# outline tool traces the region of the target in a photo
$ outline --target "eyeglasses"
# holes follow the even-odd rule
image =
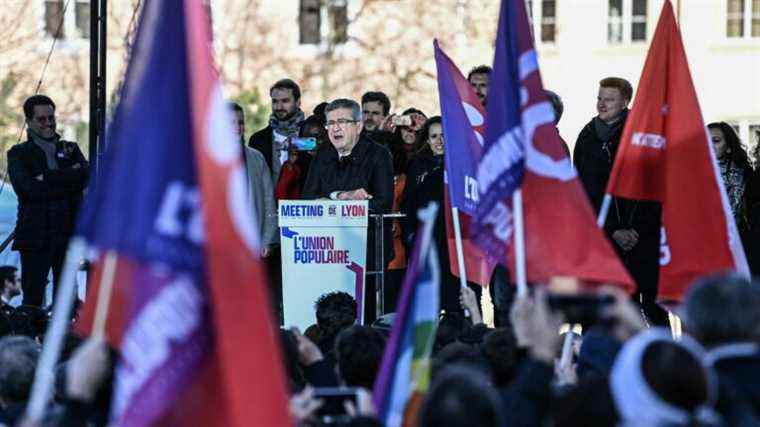
[[[335,121],[330,121],[326,122],[325,129],[328,129],[336,127],[345,128],[347,124],[351,123],[351,124],[359,122],[357,121],[359,120],[339,119]]]

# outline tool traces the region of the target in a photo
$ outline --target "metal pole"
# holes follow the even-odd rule
[[[98,86],[99,30],[99,25],[98,18],[100,9],[99,4],[100,0],[91,0],[90,5],[90,72],[89,89],[90,93],[89,108],[89,147],[88,154],[92,172],[96,172],[97,164],[98,140]]]
[[[98,157],[100,150],[100,146],[104,140],[106,116],[106,71],[107,51],[106,47],[107,39],[107,0],[91,0],[90,7],[90,115],[89,138],[89,158],[91,174],[93,178],[92,182],[96,182],[98,175]]]
[[[376,234],[375,239],[375,269],[377,273],[375,276],[375,280],[376,318],[382,317],[384,310],[384,260],[384,215],[381,214],[376,216],[375,230]]]
[[[107,4],[108,0],[100,0],[100,11],[99,22],[100,26],[99,39],[99,52],[100,56],[99,61],[99,109],[98,148],[100,148],[100,144],[104,142],[105,138],[106,120],[106,105],[107,95],[106,86],[107,64]]]

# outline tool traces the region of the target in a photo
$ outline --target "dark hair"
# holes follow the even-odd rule
[[[323,338],[327,339],[335,337],[340,331],[354,324],[356,320],[356,302],[352,296],[344,292],[332,292],[320,296],[315,305],[317,323],[323,333]]]
[[[699,342],[708,347],[732,342],[755,341],[760,337],[758,329],[760,322],[760,284],[750,282],[746,279],[738,276],[722,274],[707,277],[698,281],[690,288],[685,297],[683,305],[683,317],[685,327]]]
[[[41,105],[48,105],[52,106],[55,112],[56,106],[52,99],[47,96],[43,95],[33,95],[25,100],[23,105],[23,109],[26,119],[29,120],[33,118],[34,114],[34,107]]]
[[[733,127],[725,122],[714,122],[707,125],[708,129],[718,129],[722,132],[727,145],[729,158],[733,163],[743,169],[744,171],[751,170],[751,168],[748,155]],[[746,180],[748,177],[744,176]]]
[[[290,79],[286,78],[287,79],[282,79],[276,82],[270,89],[270,97],[273,90],[278,89],[282,90],[287,89],[291,90],[293,96],[296,101],[301,98],[301,92],[300,88],[296,82]]]
[[[228,102],[228,108],[233,111],[239,112],[244,116],[245,113],[244,112],[243,108],[238,103],[232,102]]]
[[[17,268],[13,266],[5,265],[0,267],[0,285],[4,284],[5,281],[14,281],[15,275]]]
[[[411,108],[408,108],[402,112],[402,115],[406,115],[410,114],[415,113],[419,114],[426,118],[427,118],[427,115],[425,113],[418,109],[413,107],[409,107]]]
[[[338,370],[342,379],[348,386],[363,387],[371,390],[379,370],[383,355],[385,344],[385,339],[382,334],[370,327],[356,325],[341,331],[336,340],[335,349]]]
[[[455,341],[459,336],[467,327],[467,323],[462,313],[456,312],[446,312],[439,320],[439,324],[436,333],[436,338],[433,353],[435,354],[449,344]]]
[[[370,91],[362,95],[361,102],[362,105],[369,102],[377,102],[381,104],[383,108],[384,115],[388,115],[391,107],[391,103],[388,97],[385,93],[378,91]]]
[[[293,332],[284,329],[280,329],[280,337],[282,348],[282,354],[285,371],[288,377],[290,389],[293,392],[297,392],[301,390],[305,384],[305,380],[299,364],[299,356],[297,340]]]
[[[471,82],[471,77],[476,74],[481,74],[490,75],[493,71],[491,67],[487,65],[480,65],[471,69],[469,73],[468,72],[467,80]]]
[[[312,115],[307,118],[300,124],[299,131],[299,137],[315,136],[307,133],[308,129],[315,128],[319,130],[316,136],[318,145],[328,140],[327,132],[324,126],[323,116]]]
[[[550,90],[544,90],[547,97],[551,104],[554,111],[555,120],[555,124],[559,123],[564,111],[564,106],[561,97],[556,93]]]
[[[321,116],[323,120],[326,114],[325,111],[326,108],[329,104],[326,102],[322,102],[318,104],[318,105],[314,107],[313,111],[313,115],[317,116]]]
[[[442,125],[442,121],[441,116],[434,116],[426,120],[423,126],[420,130],[417,135],[417,140],[415,143],[415,154],[422,157],[432,157],[433,153],[428,143],[427,143],[429,136],[430,131],[430,127],[434,124]]]
[[[642,357],[641,367],[644,378],[651,388],[660,398],[669,403],[691,412],[708,401],[708,379],[706,370],[701,361],[684,348],[673,342],[659,341],[651,344],[646,348]]]
[[[512,331],[507,328],[499,328],[489,332],[485,335],[481,349],[483,355],[488,363],[491,373],[494,386],[499,387],[507,386],[514,379],[518,362],[518,349],[516,339]]]
[[[454,366],[446,368],[434,381],[424,400],[419,413],[418,426],[423,427],[446,426],[450,427],[489,426],[500,426],[504,424],[504,418],[499,397],[495,389],[489,385],[487,377],[480,372],[464,366]]]
[[[6,404],[24,402],[28,400],[34,378],[35,371],[40,352],[39,345],[29,337],[11,336],[0,339],[0,396]]]
[[[356,101],[349,99],[344,98],[340,98],[332,101],[325,109],[325,116],[330,112],[340,109],[346,109],[351,110],[351,115],[353,120],[361,120],[362,116],[361,108]]]
[[[631,84],[625,79],[617,77],[608,77],[603,79],[599,82],[599,86],[605,88],[615,88],[619,90],[624,99],[628,101],[632,99],[633,90]]]
[[[448,366],[457,365],[468,366],[487,375],[491,375],[488,364],[480,349],[476,346],[458,341],[454,341],[443,348],[435,355],[432,361],[431,374],[431,378],[436,379]]]

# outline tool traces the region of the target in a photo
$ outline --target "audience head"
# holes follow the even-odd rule
[[[419,419],[418,426],[423,427],[431,427],[446,426],[450,427],[489,426],[499,427],[504,425],[504,416],[501,409],[502,404],[496,391],[489,383],[489,379],[483,373],[469,367],[453,365],[445,368],[434,380],[424,400],[419,413]]]
[[[433,352],[435,354],[451,343],[456,341],[460,334],[464,332],[468,326],[467,322],[462,313],[456,312],[447,312],[440,317],[438,327],[436,331],[436,339]]]
[[[397,134],[401,139],[403,143],[413,146],[418,142],[418,134],[427,119],[425,115],[421,110],[414,108],[405,109],[400,117],[408,117],[412,125],[406,126],[407,125],[397,126]]]
[[[355,101],[348,99],[336,99],[329,104],[325,109],[326,119],[326,127],[330,141],[340,155],[345,155],[349,154],[358,141],[363,127],[361,109]]]
[[[443,133],[441,116],[433,116],[426,121],[418,133],[417,149],[419,154],[431,156],[439,156],[444,154],[445,139]]]
[[[317,301],[315,305],[317,324],[322,331],[324,338],[333,338],[342,330],[349,327],[355,323],[356,319],[356,302],[352,296],[344,292],[332,292],[321,296]]]
[[[0,292],[5,300],[8,301],[15,296],[20,294],[21,290],[20,285],[20,280],[17,268],[13,266],[0,266],[0,283],[2,283],[2,289]]]
[[[34,95],[24,100],[23,109],[27,125],[29,129],[39,136],[48,139],[55,137],[56,127],[56,121],[55,114],[56,106],[52,99],[44,95]]]
[[[299,365],[299,359],[298,342],[293,332],[284,329],[280,329],[280,338],[283,352],[282,356],[284,361],[285,371],[288,377],[291,391],[298,391],[303,388],[305,381]]]
[[[686,425],[692,420],[706,415],[713,404],[716,396],[716,380],[713,371],[703,365],[704,351],[700,345],[685,333],[678,342],[673,340],[668,330],[663,328],[651,328],[626,342],[615,361],[610,378],[610,388],[615,406],[623,424],[635,421],[637,425]]]
[[[519,359],[516,339],[510,329],[504,328],[500,328],[491,331],[485,335],[481,349],[481,351],[487,362],[491,372],[493,383],[495,387],[504,387],[511,383],[515,376]]]
[[[564,105],[562,100],[560,96],[556,93],[550,90],[544,90],[544,91],[548,99],[551,104],[554,111],[554,121],[556,126],[559,122],[564,112]]]
[[[31,338],[19,336],[6,336],[0,340],[0,401],[3,406],[27,401],[33,384],[35,371],[40,352],[40,346]]]
[[[731,275],[717,275],[702,279],[693,285],[686,294],[681,310],[685,329],[706,347],[710,347],[737,342],[756,342],[760,336],[760,290],[757,283],[753,283],[742,277]]]
[[[485,106],[487,102],[487,97],[489,86],[489,80],[492,72],[492,68],[486,65],[481,65],[473,68],[468,74],[467,79],[475,91],[482,104]]]
[[[371,390],[373,386],[381,364],[385,345],[385,339],[382,334],[371,327],[355,325],[343,330],[336,339],[335,350],[338,372],[345,385],[355,387],[361,387]]]
[[[301,93],[300,88],[297,83],[290,79],[283,79],[276,82],[270,89],[270,94],[272,105],[272,112],[276,119],[281,120],[290,120],[300,110],[301,100]]]
[[[298,136],[302,138],[314,137],[316,139],[318,147],[328,140],[327,133],[322,118],[313,114],[307,118],[301,123]]]
[[[228,105],[233,114],[233,130],[235,134],[238,138],[244,138],[245,132],[245,114],[243,108],[238,104],[233,102],[229,102]]]
[[[730,159],[735,164],[745,169],[749,169],[750,167],[748,155],[733,127],[725,122],[714,122],[707,125],[715,151],[716,156],[719,160]]]
[[[390,112],[391,104],[388,97],[385,93],[377,91],[371,91],[364,94],[361,99],[362,115],[364,123],[364,130],[371,131],[379,130],[381,126],[389,114]]]
[[[633,90],[631,85],[627,80],[617,77],[608,77],[600,80],[597,102],[597,110],[599,119],[608,124],[616,122],[627,107],[632,97]]]
[[[326,108],[329,104],[326,102],[320,102],[313,110],[313,115],[320,120],[321,120],[323,127],[326,120],[325,111]]]

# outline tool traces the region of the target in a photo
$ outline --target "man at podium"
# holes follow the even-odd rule
[[[303,199],[360,200],[368,200],[371,214],[382,214],[390,212],[393,195],[393,166],[390,152],[385,147],[360,136],[363,126],[361,109],[358,103],[349,99],[338,99],[331,102],[325,109],[326,119],[326,127],[331,144],[325,144],[320,148],[312,162],[302,194]],[[375,265],[375,228],[371,221],[368,233],[367,270],[372,271],[386,268],[393,252],[391,226],[384,228],[384,252],[382,265]],[[365,303],[365,322],[375,318],[375,280],[367,280]]]

